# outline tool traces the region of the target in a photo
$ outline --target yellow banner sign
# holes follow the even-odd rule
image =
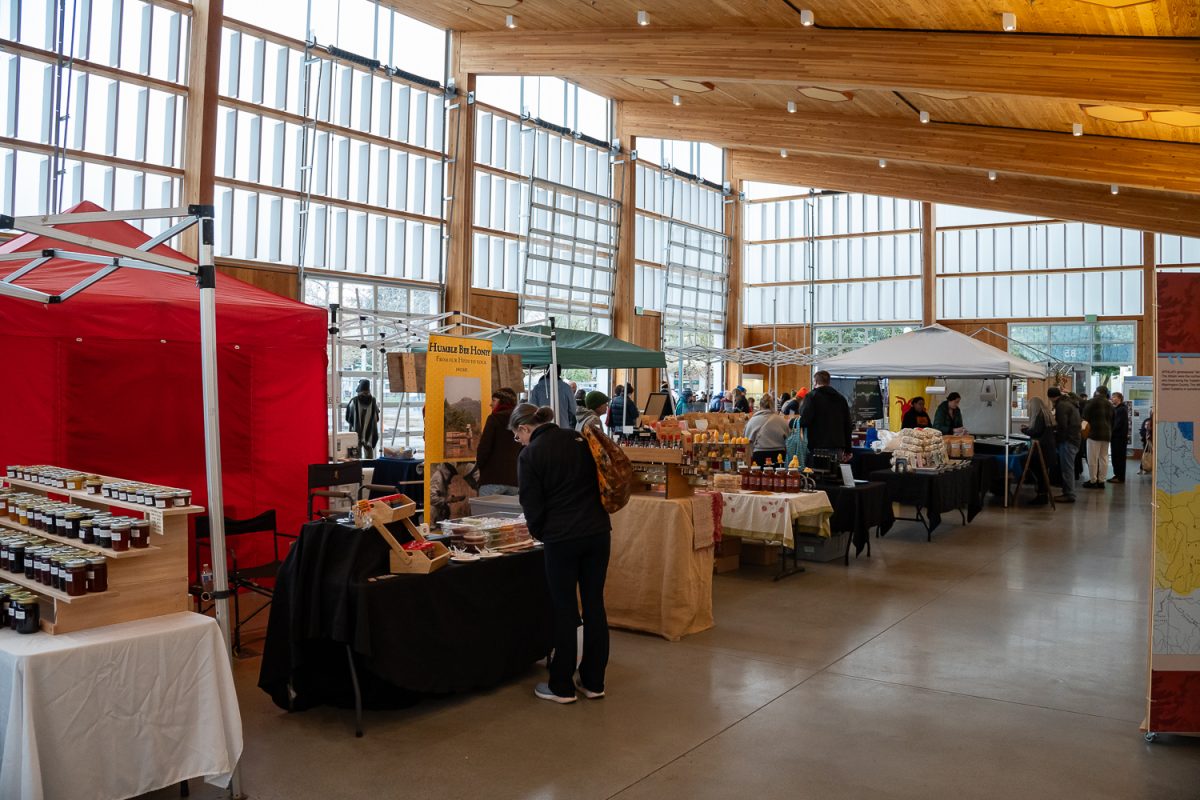
[[[430,337],[426,364],[426,411],[425,430],[427,461],[433,463],[448,461],[474,461],[480,436],[490,403],[491,387],[491,342],[486,340],[434,335]]]

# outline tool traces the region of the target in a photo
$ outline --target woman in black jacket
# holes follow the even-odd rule
[[[604,600],[604,588],[610,553],[611,520],[601,504],[596,466],[588,444],[579,433],[556,426],[551,408],[522,404],[513,409],[509,426],[524,447],[518,460],[519,498],[531,535],[544,543],[545,570],[553,611],[553,657],[549,666],[549,682],[536,685],[536,697],[559,703],[574,703],[577,689],[591,700],[605,696],[605,674],[609,651],[609,637]],[[577,655],[576,630],[580,622],[576,597],[577,587],[584,634],[584,647],[577,680],[573,680]]]

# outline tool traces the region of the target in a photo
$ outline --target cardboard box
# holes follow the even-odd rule
[[[753,541],[743,541],[740,556],[741,563],[753,565],[768,566],[774,565],[779,561],[781,545]]]
[[[828,562],[843,558],[846,552],[850,532],[846,531],[827,538],[825,537],[802,535],[796,537],[795,545],[798,558],[809,561]]]
[[[714,573],[720,574],[738,570],[740,563],[740,557],[737,553],[732,555],[718,556],[714,557]]]

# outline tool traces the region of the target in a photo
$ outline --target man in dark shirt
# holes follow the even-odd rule
[[[1082,433],[1082,419],[1077,405],[1057,387],[1051,387],[1046,393],[1054,406],[1055,430],[1061,470],[1062,496],[1054,498],[1056,502],[1075,503],[1075,459],[1080,445]]]
[[[843,396],[829,385],[831,376],[827,371],[822,370],[813,374],[814,388],[807,396],[802,406],[798,425],[806,431],[807,443],[810,452],[817,450],[839,450],[847,453],[851,448],[851,433],[852,425],[849,404]]]
[[[1111,462],[1114,474],[1108,481],[1115,483],[1125,483],[1127,452],[1130,440],[1130,407],[1125,401],[1122,393],[1115,391],[1112,395],[1112,401],[1114,412],[1111,441]]]

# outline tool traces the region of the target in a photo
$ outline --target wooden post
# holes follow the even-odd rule
[[[184,174],[182,192],[185,205],[214,203],[215,192],[216,138],[223,15],[223,0],[193,0],[190,33],[188,80],[188,95],[184,142]],[[183,251],[190,256],[199,257],[198,230],[194,227],[183,233]]]
[[[936,270],[936,226],[934,204],[930,202],[921,202],[921,254],[922,320],[923,327],[933,324],[936,320],[937,281]]]
[[[743,287],[742,266],[744,245],[742,204],[739,198],[743,187],[742,178],[734,173],[730,152],[727,148],[724,152],[724,175],[731,188],[731,194],[724,206],[724,232],[730,239],[726,309],[725,348],[738,348],[744,339],[742,321],[742,291]],[[726,363],[724,390],[740,383],[742,377],[740,364]]]
[[[617,339],[633,342],[635,334],[635,290],[636,270],[635,266],[636,190],[637,173],[636,164],[632,159],[632,153],[636,146],[636,138],[622,124],[622,101],[614,101],[614,135],[620,143],[621,151],[617,159],[623,163],[613,166],[613,185],[615,196],[621,203],[618,248],[613,303],[613,331]],[[613,381],[632,381],[632,374],[626,370],[619,370]]]
[[[461,55],[461,38],[452,32],[450,46],[451,74],[458,92],[452,103],[458,105],[448,116],[449,143],[448,154],[450,173],[446,186],[451,198],[446,226],[449,243],[444,275],[445,287],[444,310],[470,313],[473,251],[474,180],[475,112],[473,103],[468,103],[468,96],[473,96],[475,89],[475,76],[462,70]]]
[[[1157,317],[1156,276],[1158,257],[1156,245],[1156,233],[1143,231],[1143,313],[1139,326],[1137,375],[1154,377],[1156,370],[1157,351],[1156,336]]]

